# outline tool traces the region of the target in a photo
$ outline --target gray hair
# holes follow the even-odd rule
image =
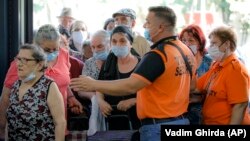
[[[83,21],[77,20],[79,21],[75,21],[71,26],[70,29],[70,33],[72,33],[73,31],[84,30],[82,31],[87,31],[88,29],[87,30],[87,26]]]
[[[35,62],[40,62],[44,61],[45,63],[44,67],[39,71],[43,71],[47,68],[46,65],[46,61],[47,61],[45,52],[44,51],[42,48],[34,44],[25,44],[21,46],[20,45],[19,51],[22,49],[26,49],[31,51],[32,53],[32,57],[37,61]]]
[[[97,31],[92,35],[91,40],[94,38],[99,38],[97,37],[102,38],[103,43],[108,44],[109,46],[110,40],[110,35],[107,31],[103,30],[99,30]]]
[[[44,41],[59,41],[60,37],[60,34],[57,28],[56,29],[53,25],[47,24],[42,26],[38,29],[38,30],[34,39],[35,43],[38,45],[39,45]]]

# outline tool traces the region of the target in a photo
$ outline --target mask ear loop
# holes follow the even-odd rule
[[[224,53],[227,54],[230,52],[230,46],[227,46]],[[223,44],[224,44],[228,41],[230,42],[228,43],[232,43],[228,40],[226,40]]]

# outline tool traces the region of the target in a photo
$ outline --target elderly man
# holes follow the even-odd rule
[[[136,14],[134,10],[127,8],[123,8],[125,9],[120,9],[120,10],[114,13],[113,13],[112,17],[113,17],[115,21],[115,25],[124,25],[128,27],[132,30],[135,26],[136,22]],[[134,40],[132,46],[135,50],[141,57],[150,50],[150,45],[148,41],[142,36],[135,32],[133,32]]]
[[[195,88],[192,82],[192,76],[194,77],[196,68],[195,59],[190,49],[181,42],[177,37],[175,33],[176,20],[176,16],[174,12],[171,8],[163,6],[158,6],[156,7],[150,7],[144,26],[149,32],[154,45],[151,46],[151,51],[144,56],[129,78],[111,81],[106,81],[94,80],[89,77],[83,76],[71,80],[71,88],[77,91],[89,90],[88,91],[94,90],[111,95],[121,96],[137,92],[136,100],[137,112],[138,118],[141,120],[142,126],[140,130],[141,134],[140,139],[143,141],[159,141],[161,133],[161,124],[169,124],[180,125],[189,124],[189,120],[182,115],[187,111],[187,109],[189,102],[189,91]]]
[[[59,22],[59,31],[62,35],[66,35],[67,38],[71,37],[70,36],[70,28],[74,20],[71,8],[68,8],[66,7],[62,9],[60,16],[58,16]]]

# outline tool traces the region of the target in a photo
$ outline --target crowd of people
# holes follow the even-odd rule
[[[148,10],[144,25],[145,33],[141,35],[133,29],[136,23],[136,12],[129,8],[123,8],[113,13],[104,23],[103,29],[97,29],[95,33],[90,34],[86,24],[82,21],[75,19],[70,8],[64,8],[58,18],[60,23],[58,27],[48,24],[41,26],[34,37],[34,43],[21,45],[18,53],[12,62],[6,75],[0,101],[0,140],[52,140],[61,141],[67,139],[68,131],[75,129],[70,124],[73,117],[87,117],[88,127],[81,130],[88,130],[88,135],[94,135],[97,131],[118,130],[138,130],[140,134],[135,140],[148,141],[160,141],[161,125],[229,125],[250,124],[249,99],[250,80],[249,73],[244,64],[235,53],[237,46],[237,37],[233,29],[224,25],[214,28],[207,36],[198,25],[187,25],[180,33],[176,33],[176,22],[177,18],[174,10],[166,6],[152,6]],[[82,125],[81,119],[74,126]]]

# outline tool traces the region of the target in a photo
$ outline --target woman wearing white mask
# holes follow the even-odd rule
[[[236,47],[237,43],[236,34],[231,27],[222,26],[214,29],[209,35],[210,43],[210,47],[208,48],[208,52],[215,61],[215,62],[211,67],[208,72],[199,78],[197,84],[197,89],[201,92],[206,95],[202,111],[204,124],[219,124],[223,125],[234,124],[242,124],[245,113],[248,103],[250,77],[246,68],[241,62],[235,54]],[[246,119],[244,122],[249,124],[249,119]]]
[[[81,53],[82,53],[82,46],[84,41],[89,38],[89,34],[88,33],[86,24],[82,21],[76,21],[72,24],[71,28],[70,33],[71,31],[71,37],[70,48]]]
[[[193,53],[196,59],[197,67],[197,76],[199,77],[203,75],[204,73],[208,71],[210,67],[212,62],[212,58],[208,55],[205,48],[206,40],[206,39],[203,32],[201,28],[197,25],[192,24],[183,29],[180,34],[180,39],[184,44],[188,46]],[[202,95],[192,94],[191,92],[190,97],[190,103],[188,109],[187,117],[189,118],[190,122],[190,124],[201,124],[202,120],[202,113],[201,115],[202,103],[200,102],[201,96]]]
[[[130,76],[133,71],[140,60],[139,55],[132,49],[133,37],[131,31],[128,27],[121,25],[114,28],[111,34],[111,52],[108,57],[103,66],[99,75],[99,80],[113,80],[126,78]],[[111,115],[117,112],[122,113],[128,115],[130,121],[131,121],[133,130],[139,129],[140,123],[136,114],[136,107],[135,109],[136,101],[136,95],[132,94],[127,96],[112,96],[104,94],[97,94],[98,102],[102,115],[108,118]],[[118,129],[124,130],[128,124],[127,122],[122,122],[116,123],[111,121],[113,125],[110,125],[108,130],[120,130]]]
[[[181,41],[189,47],[195,56],[196,57],[197,67],[197,73],[198,77],[199,77],[207,71],[211,65],[212,59],[207,53],[206,49],[205,48],[206,43],[206,39],[204,34],[201,28],[197,25],[196,25],[193,24],[188,26],[181,31],[180,36]]]

